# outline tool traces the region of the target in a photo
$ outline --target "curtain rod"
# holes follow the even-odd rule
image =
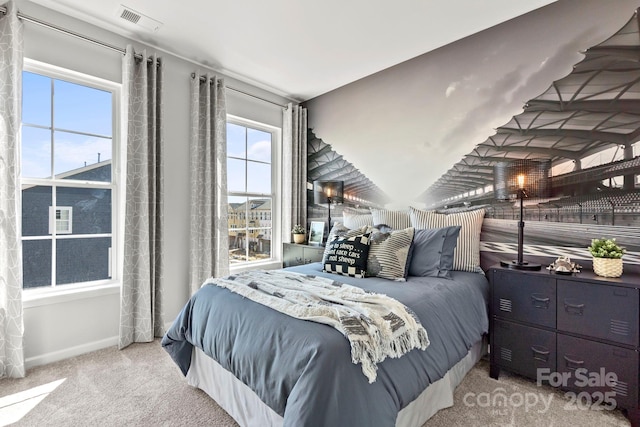
[[[21,19],[35,24],[85,41],[122,54],[126,54],[126,50],[116,46],[97,40],[81,34],[38,19],[24,14],[18,11],[17,16]],[[229,86],[227,86],[227,89],[234,91],[247,96],[252,97],[271,104],[278,106],[282,108],[286,108],[286,106],[246,92]],[[8,9],[4,6],[0,6],[0,13],[6,15]],[[134,54],[134,57],[138,59],[142,59],[142,54]],[[195,73],[192,73],[192,78],[195,78]],[[204,81],[202,76],[200,81]]]
[[[277,106],[283,108],[287,108],[287,106],[278,103],[249,93],[232,87],[226,86],[226,88],[247,96],[255,98],[264,102],[266,102]],[[206,77],[201,75],[199,79],[202,84],[206,81]],[[192,73],[190,78],[194,78],[196,77],[196,73]]]
[[[32,23],[64,34],[69,35],[87,42],[115,51],[123,55],[127,52],[125,49],[100,41],[94,39],[68,29],[63,28],[58,26],[24,14],[18,11],[17,16],[24,21]],[[0,6],[0,12],[6,15],[7,10],[5,6]],[[133,54],[136,59],[142,60],[142,54]],[[153,58],[148,58],[149,63]]]

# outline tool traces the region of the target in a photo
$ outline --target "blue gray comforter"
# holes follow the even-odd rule
[[[431,383],[439,379],[468,352],[469,348],[488,331],[488,282],[482,274],[453,271],[451,279],[428,277],[409,277],[407,282],[395,282],[379,278],[356,279],[321,272],[321,263],[289,268],[297,272],[325,276],[397,299],[415,312],[427,331],[431,345],[425,350],[413,350],[399,359],[388,359],[379,364],[377,381],[370,385],[359,367],[351,362],[349,342],[338,331],[327,325],[295,319],[214,285],[204,286],[189,300],[162,340],[162,344],[185,375],[189,368],[193,346],[197,346],[252,389],[265,404],[284,417],[284,426],[394,426],[398,412],[413,400]]]

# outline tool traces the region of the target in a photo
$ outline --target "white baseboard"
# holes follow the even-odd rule
[[[29,357],[25,359],[25,368],[28,369],[38,366],[44,365],[91,352],[118,345],[118,336],[108,338],[72,347],[40,355]]]
[[[38,366],[44,365],[91,352],[118,345],[119,339],[118,335],[112,337],[64,349],[35,356],[29,357],[25,359],[25,369],[29,369]],[[164,326],[166,331],[172,326],[173,321],[166,322]]]

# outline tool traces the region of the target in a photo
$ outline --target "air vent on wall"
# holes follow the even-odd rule
[[[163,24],[160,22],[134,10],[129,7],[121,4],[117,12],[117,16],[123,20],[149,31],[154,32],[158,30]]]

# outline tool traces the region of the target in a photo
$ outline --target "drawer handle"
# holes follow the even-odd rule
[[[566,367],[571,370],[575,370],[583,365],[584,365],[584,361],[578,360],[573,359],[565,355],[566,356],[563,356],[566,362]]]
[[[550,351],[545,348],[541,347],[536,348],[536,346],[532,346],[531,349],[533,352],[533,358],[540,361],[547,362],[549,361],[549,357]]]
[[[582,316],[585,305],[583,304],[576,304],[570,303],[565,300],[564,302],[565,310],[568,314],[577,315],[578,315]]]
[[[530,294],[532,301],[534,307],[539,308],[543,308],[548,309],[549,307],[550,299],[549,297],[539,296],[535,294]]]
[[[627,358],[628,357],[628,353],[627,352],[623,350],[613,349],[613,355],[617,357]]]

